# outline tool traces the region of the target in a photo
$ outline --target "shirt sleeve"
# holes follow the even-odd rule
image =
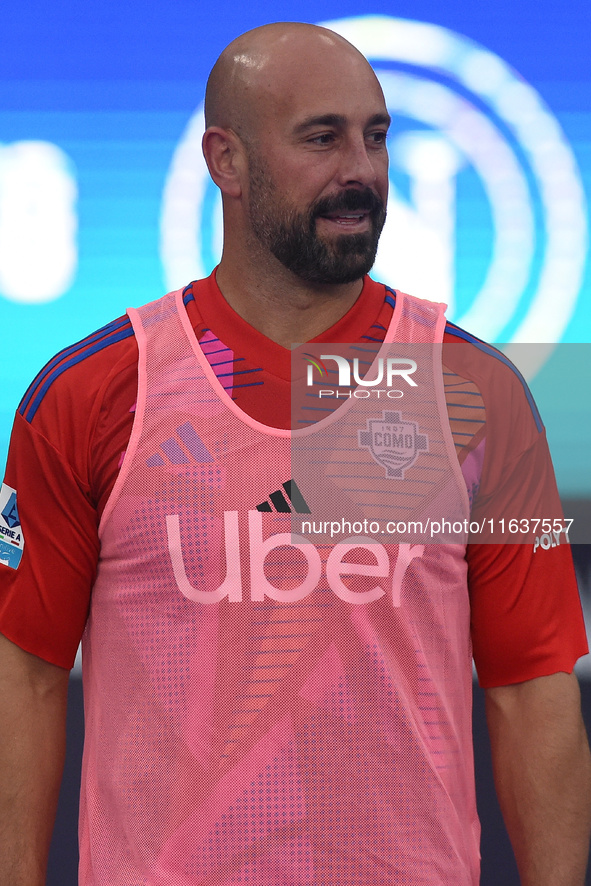
[[[489,536],[489,543],[481,543],[476,535],[467,550],[469,588],[471,599],[471,624],[474,658],[481,685],[486,688],[511,684],[563,671],[571,673],[577,659],[588,652],[584,621],[568,537],[564,531],[559,497],[545,433],[529,392],[522,381],[515,382],[500,409],[487,402],[486,449],[481,489],[473,510],[473,519],[478,523],[482,518],[505,519],[503,543],[495,543],[494,533]],[[544,532],[541,521],[545,518],[557,519],[558,532]],[[506,526],[511,517],[516,518],[513,526],[530,531],[507,536]],[[521,543],[507,542],[509,536]]]
[[[468,573],[471,602],[471,626],[474,658],[480,685],[484,688],[512,684],[563,671],[570,673],[579,657],[588,652],[584,622],[569,544],[563,544],[553,548],[533,550],[533,545],[501,544],[471,544],[468,553]]]
[[[6,485],[16,491],[16,505],[25,548],[17,568],[0,563],[0,631],[22,648],[54,664],[69,669],[73,664],[89,611],[90,597],[96,574],[100,546],[98,527],[101,511],[116,478],[122,451],[126,448],[133,419],[132,405],[137,391],[137,349],[128,318],[120,318],[54,357],[34,380],[17,411],[11,437],[5,479]]]
[[[87,616],[91,589],[95,577],[98,558],[97,513],[90,500],[89,490],[57,449],[17,412],[11,438],[5,482],[16,491],[18,512],[24,540],[23,556],[16,569],[0,563],[0,631],[23,649],[63,668],[72,668]]]

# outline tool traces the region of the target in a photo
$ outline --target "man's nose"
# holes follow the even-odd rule
[[[372,156],[364,137],[351,137],[344,142],[340,159],[339,172],[339,184],[343,185],[358,184],[366,186],[371,186],[375,184],[377,177],[377,173],[375,164],[377,158]]]

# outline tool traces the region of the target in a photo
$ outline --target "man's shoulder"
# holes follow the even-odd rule
[[[497,407],[505,411],[509,403],[520,408],[524,407],[530,414],[538,430],[543,428],[538,411],[524,376],[509,356],[500,349],[446,318],[443,339],[443,361],[445,369],[450,371],[445,381],[449,386],[460,381],[467,382],[475,387],[491,412],[497,412]],[[404,292],[389,285],[370,280],[372,286],[381,290],[384,303],[395,309],[397,296],[401,296],[415,303],[425,302],[426,300]],[[439,305],[437,301],[426,302]],[[453,376],[459,377],[455,382]]]
[[[536,405],[526,380],[520,370],[505,352],[452,323],[447,320],[445,329],[443,359],[445,366],[461,377],[473,383],[481,394],[489,414],[503,414],[508,417],[511,412],[518,413],[539,432],[543,430],[543,425]]]
[[[89,406],[96,401],[102,388],[120,372],[137,372],[137,346],[131,322],[127,316],[122,316],[95,331],[81,340],[59,351],[41,370],[34,379],[19,404],[18,412],[26,422],[35,423],[39,415],[64,408],[84,410],[85,403]]]
[[[128,315],[123,315],[60,351],[44,366],[34,379],[19,404],[18,413],[28,423],[38,423],[43,414],[70,409],[88,412],[107,390],[136,383],[137,375],[138,347],[131,320]],[[194,281],[181,290],[183,301],[192,315],[196,313],[194,305],[210,284],[207,279]],[[161,304],[176,293],[167,293],[151,304]]]

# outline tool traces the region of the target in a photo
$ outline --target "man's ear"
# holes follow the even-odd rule
[[[241,196],[244,178],[247,168],[244,148],[238,136],[230,129],[212,126],[205,131],[202,142],[203,154],[212,179],[224,195],[237,198]]]

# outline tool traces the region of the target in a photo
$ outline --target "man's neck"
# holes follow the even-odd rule
[[[311,340],[339,321],[349,310],[357,300],[363,288],[363,279],[340,285],[312,285],[298,278],[278,263],[274,267],[251,269],[248,263],[234,263],[223,257],[216,273],[216,281],[226,301],[244,320],[268,338],[286,348]]]

